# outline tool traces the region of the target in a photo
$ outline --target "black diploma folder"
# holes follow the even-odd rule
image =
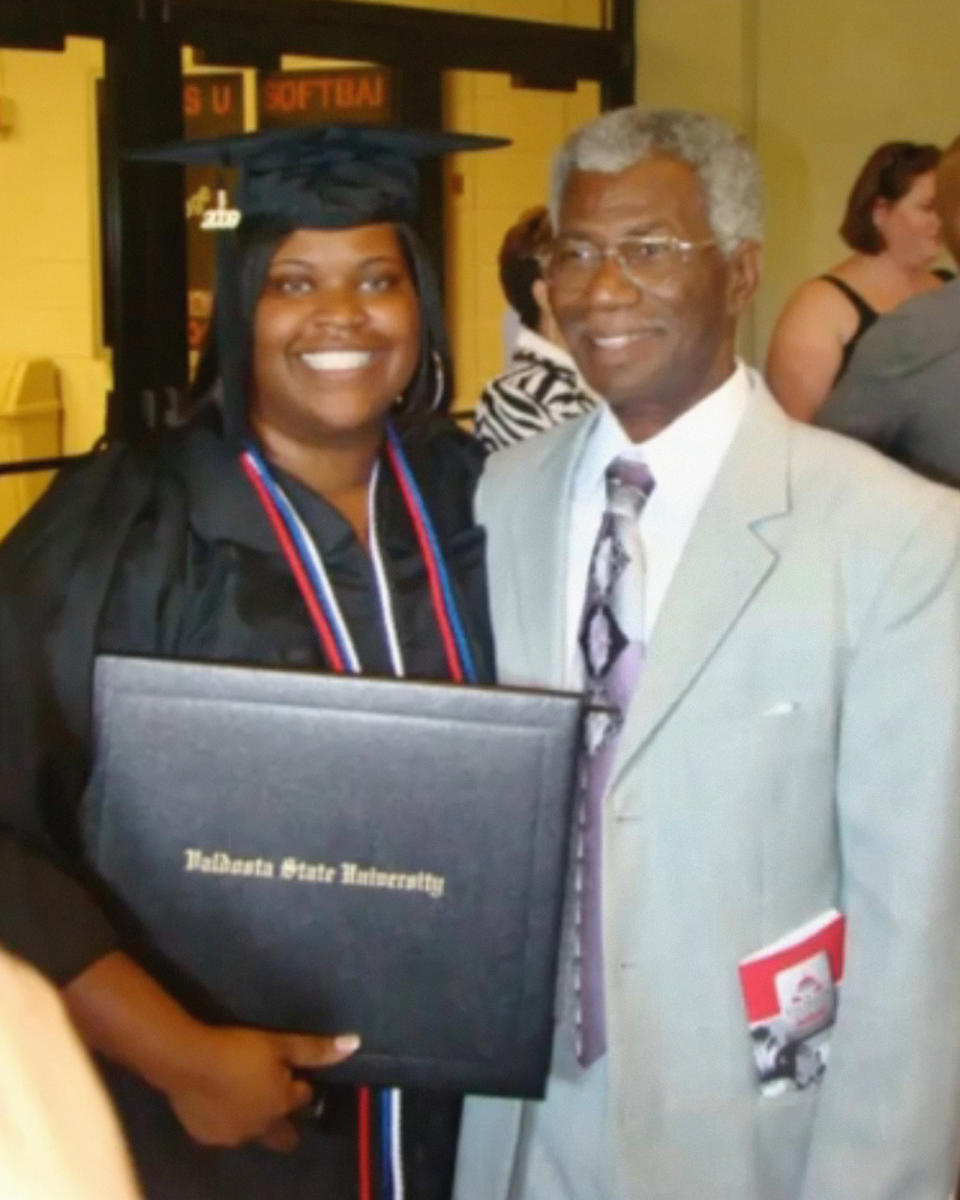
[[[391,680],[103,655],[96,663],[94,697],[95,761],[85,803],[85,837],[89,861],[180,993],[202,997],[222,1019],[277,1029],[317,1033],[360,1032],[364,1043],[357,1055],[323,1075],[336,1081],[542,1097],[550,1058],[558,948],[582,700],[574,694]]]

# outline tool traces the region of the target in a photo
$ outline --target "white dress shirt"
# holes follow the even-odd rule
[[[655,487],[638,520],[645,561],[643,636],[648,641],[683,549],[744,413],[753,385],[752,373],[740,363],[721,386],[645,443],[632,443],[605,403],[575,465],[567,558],[567,590],[565,605],[566,684],[577,691],[583,686],[583,671],[577,639],[591,553],[605,506],[605,469],[614,458],[623,455],[644,460],[654,477]],[[584,1070],[574,1054],[571,913],[565,913],[558,982],[558,1017],[546,1097],[542,1102],[524,1105],[517,1159],[509,1200],[556,1200],[560,1197],[582,1200],[625,1200],[615,1176],[611,1137],[615,1117],[609,1092],[607,1055]]]
[[[648,643],[667,589],[691,531],[741,419],[752,388],[749,370],[740,362],[722,385],[653,437],[641,443],[632,443],[609,407],[603,404],[597,423],[584,446],[574,476],[567,560],[567,588],[565,614],[566,685],[577,691],[583,685],[583,670],[577,640],[591,554],[606,503],[604,472],[614,458],[624,456],[647,463],[656,485],[640,516],[639,529],[644,550],[645,600],[642,622],[644,640]]]

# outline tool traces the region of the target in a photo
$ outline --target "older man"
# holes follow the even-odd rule
[[[629,109],[607,114],[570,137],[555,166],[556,241],[547,271],[551,303],[582,373],[607,402],[591,414],[492,457],[480,490],[479,511],[488,528],[492,599],[501,668],[508,681],[585,687],[598,702],[587,720],[584,777],[562,949],[554,1059],[543,1103],[471,1098],[466,1109],[457,1175],[457,1200],[944,1200],[956,1176],[960,1030],[960,709],[960,521],[956,498],[850,441],[791,422],[734,353],[737,318],[752,296],[759,273],[760,181],[754,154],[724,124],[696,114]]]
[[[876,448],[929,477],[960,488],[960,280],[955,279],[943,287],[918,296],[881,318],[859,343],[845,375],[816,415],[816,423],[873,444]],[[944,153],[937,170],[935,202],[943,224],[944,239],[955,260],[960,264],[960,137]]]

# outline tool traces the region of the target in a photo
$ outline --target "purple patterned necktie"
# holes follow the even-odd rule
[[[587,715],[581,759],[581,795],[576,842],[575,889],[576,1053],[581,1066],[589,1066],[606,1051],[603,985],[601,890],[601,829],[602,803],[626,707],[638,678],[643,659],[643,560],[637,519],[655,484],[652,476],[644,463],[617,457],[606,470],[607,503],[590,560],[586,594],[578,640],[583,655],[588,702],[595,707]]]

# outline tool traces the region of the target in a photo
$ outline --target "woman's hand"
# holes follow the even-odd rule
[[[289,1116],[314,1098],[311,1084],[294,1076],[293,1068],[315,1068],[333,1065],[348,1057],[360,1044],[355,1035],[328,1037],[273,1033],[247,1028],[206,1026],[201,1036],[195,1065],[165,1087],[169,1102],[185,1130],[200,1143],[213,1146],[236,1146],[253,1139],[274,1150],[289,1151],[297,1146],[298,1134]]]
[[[276,1150],[293,1150],[299,1139],[289,1115],[312,1099],[312,1086],[294,1076],[294,1069],[330,1066],[345,1059],[357,1049],[360,1040],[352,1033],[331,1037],[275,1033],[244,1027],[214,1027],[194,1019],[132,959],[116,951],[95,962],[64,988],[64,997],[73,1020],[88,1045],[141,1076],[147,1083],[165,1094],[185,1130],[200,1143],[213,1146],[235,1146],[255,1140]]]

